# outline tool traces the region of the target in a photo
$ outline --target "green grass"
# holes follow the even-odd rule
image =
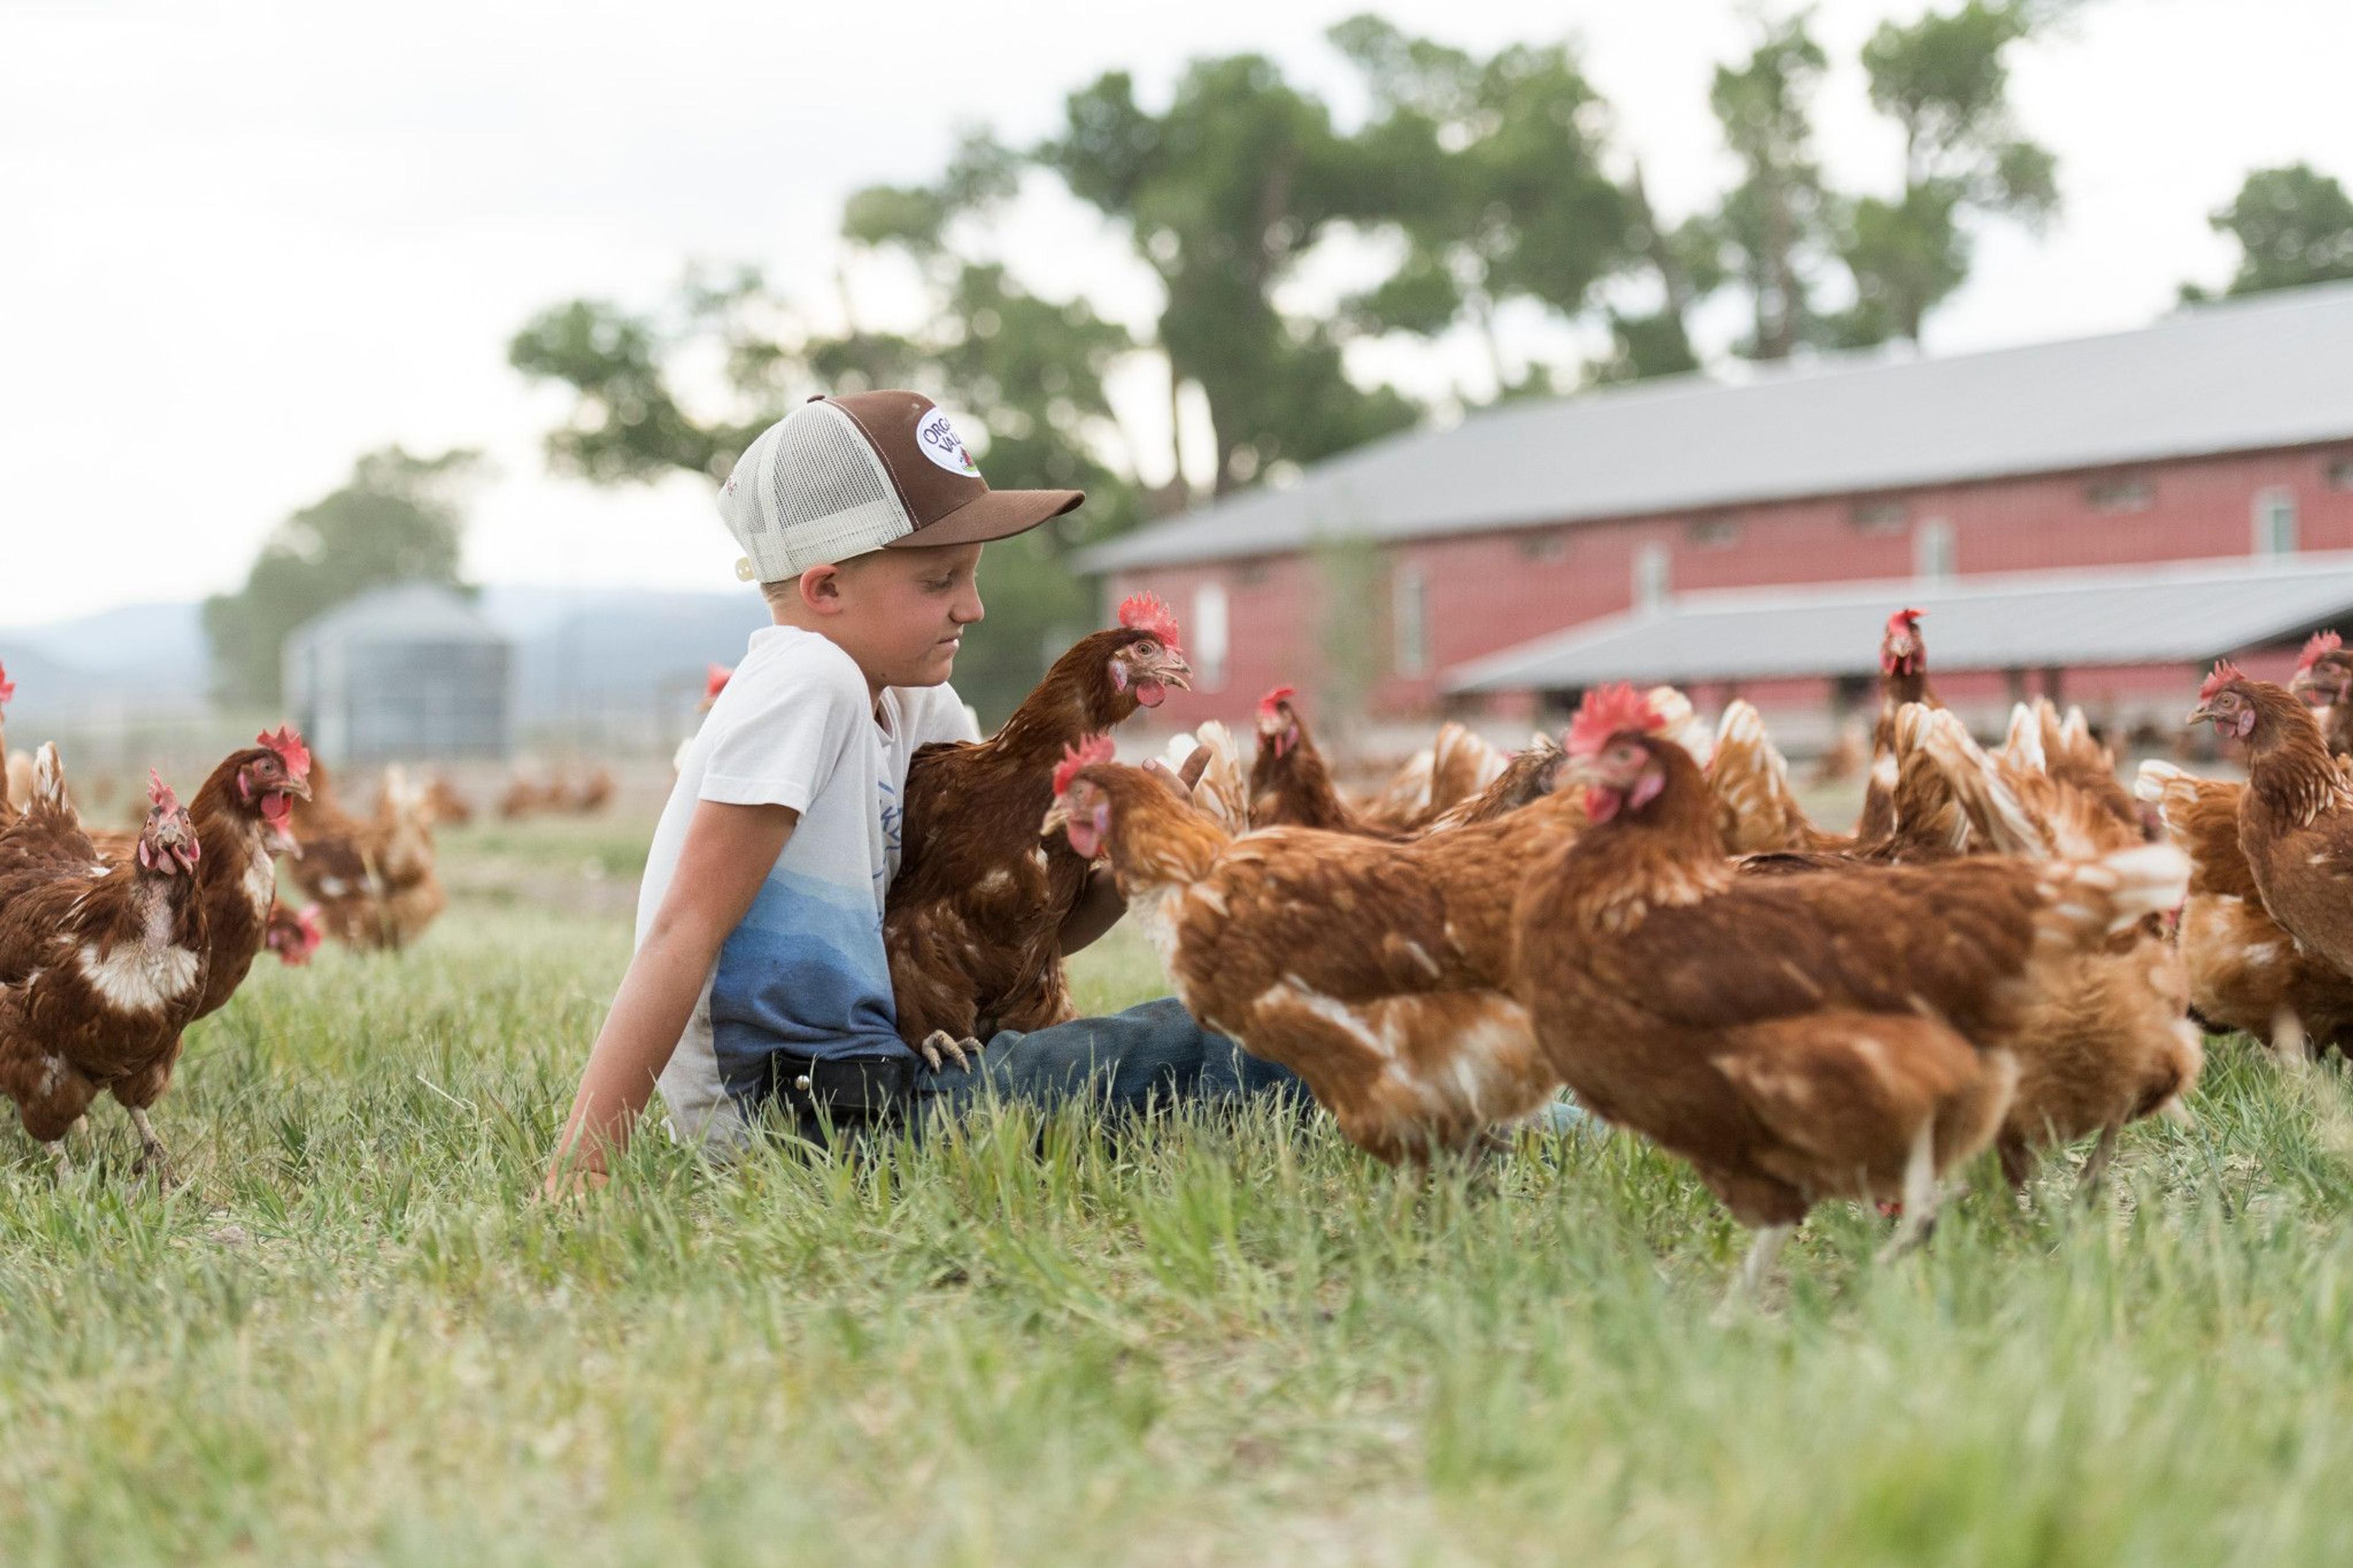
[[[1415,1181],[1371,1165],[1321,1125],[1182,1115],[1113,1138],[1078,1114],[980,1118],[928,1145],[852,1161],[776,1149],[714,1172],[661,1139],[641,1140],[616,1189],[576,1208],[533,1204],[544,1149],[627,952],[627,919],[467,899],[411,953],[260,971],[233,1006],[200,1028],[159,1121],[193,1183],[165,1201],[131,1185],[126,1124],[101,1106],[77,1179],[60,1190],[21,1132],[0,1134],[0,1558],[11,1563],[2232,1563],[2346,1561],[2353,1521],[2337,1489],[2353,1458],[2353,1104],[2334,1071],[2286,1079],[2242,1047],[2218,1042],[2194,1129],[2136,1127],[2096,1211],[2070,1207],[2057,1170],[2027,1211],[1992,1195],[1961,1204],[1923,1256],[1873,1268],[1881,1221],[1832,1206],[1791,1246],[1763,1311],[1717,1312],[1742,1237],[1683,1170],[1627,1138],[1534,1142],[1486,1172]],[[1103,1008],[1160,989],[1148,957],[1118,939],[1084,962],[1083,1000]]]

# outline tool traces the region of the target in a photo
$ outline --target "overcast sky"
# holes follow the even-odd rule
[[[357,452],[386,443],[487,447],[501,475],[478,504],[469,565],[484,581],[726,587],[733,554],[695,480],[607,493],[544,477],[537,441],[566,400],[509,372],[503,344],[535,307],[582,293],[650,303],[691,258],[754,260],[804,294],[829,291],[839,199],[860,184],[930,177],[960,123],[987,121],[1018,142],[1050,129],[1064,92],[1107,68],[1131,68],[1155,96],[1188,56],[1256,48],[1339,96],[1348,75],[1320,42],[1322,30],[1362,4],[1210,0],[1167,6],[1003,0],[971,6],[408,0],[397,6],[0,0],[0,626],[34,624],[129,601],[192,597],[239,582],[257,541],[289,510],[334,487]],[[1989,234],[1972,283],[1930,323],[1929,349],[1943,353],[2136,325],[2168,308],[2182,278],[2221,279],[2230,253],[2204,222],[2249,167],[2304,158],[2353,179],[2353,121],[2343,89],[2353,18],[2346,0],[2104,0],[2058,38],[2021,55],[2013,93],[2024,129],[2057,151],[2067,211],[2045,239]],[[1727,174],[1704,96],[1712,66],[1742,49],[1742,10],[1725,0],[1529,4],[1525,0],[1395,0],[1381,9],[1403,26],[1473,47],[1572,36],[1670,216],[1705,202]],[[1825,0],[1818,31],[1839,63],[1820,115],[1831,177],[1849,189],[1891,184],[1896,148],[1863,101],[1854,48],[1882,16],[1917,15],[1917,1]],[[1119,245],[1071,203],[1030,198],[1012,258],[1047,291],[1083,289],[1145,325],[1153,301]]]

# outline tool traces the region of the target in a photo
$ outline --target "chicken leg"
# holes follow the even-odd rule
[[[141,1153],[133,1167],[134,1174],[142,1175],[153,1172],[160,1190],[167,1191],[178,1184],[174,1168],[163,1142],[154,1131],[144,1108],[128,1107],[129,1113],[141,1142]]]

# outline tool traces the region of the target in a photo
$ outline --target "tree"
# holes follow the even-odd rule
[[[1636,191],[1621,190],[1603,170],[1605,104],[1566,47],[1511,46],[1483,61],[1457,48],[1410,37],[1377,16],[1359,16],[1335,26],[1327,36],[1362,72],[1372,98],[1374,115],[1347,145],[1361,167],[1362,212],[1392,222],[1407,240],[1406,260],[1393,275],[1351,305],[1356,321],[1370,330],[1434,334],[1466,319],[1483,339],[1498,395],[1549,387],[1550,377],[1538,367],[1509,365],[1496,322],[1501,305],[1527,300],[1572,319],[1587,311],[1597,282],[1637,259]]]
[[[1036,152],[1077,196],[1126,226],[1138,256],[1159,278],[1165,295],[1157,337],[1169,363],[1172,408],[1187,381],[1202,389],[1214,429],[1216,492],[1224,495],[1281,462],[1307,463],[1411,425],[1419,411],[1393,388],[1361,389],[1344,373],[1341,341],[1332,323],[1288,319],[1274,304],[1275,289],[1333,224],[1373,211],[1372,171],[1334,130],[1325,106],[1292,87],[1271,59],[1247,55],[1195,60],[1181,76],[1168,109],[1156,114],[1138,104],[1130,74],[1111,71],[1067,99],[1063,131]]]
[[[1856,302],[1835,328],[1839,340],[1858,345],[1898,336],[1917,342],[1926,314],[1960,287],[1969,273],[1972,224],[1987,217],[2007,217],[2039,231],[2059,206],[2054,154],[2017,132],[2008,102],[2008,53],[2069,7],[2028,0],[1970,0],[1950,15],[1929,14],[1910,26],[1883,22],[1861,52],[1873,106],[1897,121],[1905,137],[1903,192],[1893,201],[1867,195],[1850,205],[1841,227],[1839,250],[1854,279]]]
[[[2225,293],[2234,296],[2353,278],[2353,200],[2336,179],[2299,162],[2286,167],[2251,171],[2232,202],[2211,215],[2211,226],[2238,241],[2242,255]],[[2184,299],[2203,299],[2205,293],[2194,285],[2183,285]]]
[[[1817,272],[1829,243],[1832,205],[1814,151],[1811,102],[1829,62],[1810,31],[1810,12],[1802,12],[1778,22],[1762,21],[1759,39],[1746,63],[1715,69],[1709,102],[1743,171],[1740,181],[1724,198],[1715,226],[1752,302],[1752,331],[1739,352],[1759,360],[1787,359],[1799,345],[1819,336],[1814,300]]]
[[[1728,276],[1724,263],[1726,243],[1720,225],[1711,216],[1698,215],[1670,229],[1655,216],[1639,164],[1625,188],[1631,221],[1630,244],[1661,289],[1659,309],[1646,313],[1630,313],[1612,306],[1609,312],[1613,340],[1612,356],[1592,368],[1592,379],[1600,384],[1694,372],[1702,363],[1689,335],[1689,316],[1701,301],[1723,286]]]
[[[1055,302],[1029,292],[1002,265],[976,253],[959,235],[1016,192],[1019,161],[984,135],[966,135],[934,185],[868,187],[847,199],[840,226],[848,265],[888,252],[912,259],[927,287],[923,318],[903,331],[860,321],[844,295],[839,321],[818,327],[748,267],[721,275],[691,274],[663,308],[634,313],[606,301],[569,301],[540,313],[510,343],[510,361],[528,376],[565,384],[575,395],[570,416],[545,438],[550,468],[607,485],[690,470],[719,482],[752,437],[812,392],[908,386],[958,412],[991,484],[1002,488],[1082,488],[1090,499],[1081,510],[985,553],[980,584],[991,626],[963,658],[958,689],[990,720],[1009,712],[1057,652],[1092,622],[1091,595],[1060,561],[1065,549],[1130,527],[1143,509],[1103,384],[1114,363],[1135,347],[1129,333],[1081,301]],[[690,412],[687,386],[701,391],[703,413]]]
[[[482,470],[479,453],[455,449],[432,458],[414,457],[395,446],[359,458],[346,484],[283,521],[264,543],[241,591],[207,599],[202,611],[219,695],[229,700],[274,705],[280,698],[280,653],[287,636],[305,622],[370,588],[420,580],[459,587],[465,499]]]

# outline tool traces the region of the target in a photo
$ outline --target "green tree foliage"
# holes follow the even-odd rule
[[[971,254],[958,235],[1017,193],[1020,161],[982,134],[965,137],[934,185],[861,189],[846,201],[840,232],[852,258],[891,252],[913,260],[928,290],[924,317],[906,331],[881,330],[850,316],[820,331],[752,269],[690,276],[660,311],[636,314],[602,301],[570,301],[540,313],[510,343],[510,361],[527,375],[570,387],[572,413],[545,440],[550,468],[602,484],[649,479],[681,469],[721,480],[753,437],[811,393],[909,386],[957,411],[994,487],[1084,489],[1090,499],[1078,512],[985,554],[980,584],[991,623],[962,658],[958,688],[992,721],[1008,713],[1064,642],[1092,627],[1091,596],[1061,561],[1066,549],[1130,527],[1143,509],[1103,384],[1114,363],[1135,346],[1129,333],[1081,301],[1057,302],[1029,292],[999,263]],[[690,412],[687,386],[701,394],[705,412]]]
[[[1340,335],[1333,323],[1286,318],[1273,295],[1299,260],[1338,221],[1368,217],[1378,210],[1377,168],[1334,130],[1326,106],[1288,83],[1273,61],[1250,55],[1196,60],[1181,75],[1169,107],[1155,114],[1138,102],[1131,75],[1113,71],[1068,97],[1062,131],[1037,152],[1079,197],[1123,225],[1166,292],[1157,334],[1176,386],[1191,381],[1205,394],[1214,431],[1216,489],[1222,495],[1281,462],[1307,463],[1412,424],[1417,408],[1392,388],[1360,389],[1343,373]]]
[[[2337,179],[2300,162],[2285,167],[2251,171],[2232,202],[2211,215],[2211,226],[2237,240],[2242,255],[2225,292],[2236,296],[2353,278],[2353,201]],[[2207,297],[2196,285],[2183,286],[2185,300]]]
[[[1461,50],[1409,36],[1377,16],[1359,16],[1335,26],[1328,37],[1361,70],[1374,102],[1373,117],[1350,144],[1361,167],[1365,215],[1394,222],[1408,240],[1407,258],[1396,273],[1353,305],[1359,321],[1376,331],[1398,330],[1430,335],[1466,319],[1482,333],[1501,395],[1550,384],[1538,368],[1508,364],[1495,320],[1501,304],[1525,299],[1572,318],[1588,310],[1596,284],[1637,258],[1636,198],[1603,172],[1607,108],[1566,46],[1508,47],[1483,60]]]
[[[328,609],[373,587],[421,580],[458,586],[466,495],[482,471],[479,453],[463,449],[421,458],[395,447],[361,457],[346,484],[285,520],[266,541],[240,591],[206,599],[203,613],[219,695],[229,700],[274,705],[280,698],[280,650],[290,632]]]
[[[1972,226],[1978,219],[2004,216],[2038,230],[2059,207],[2053,153],[2018,133],[2009,105],[2009,53],[2066,8],[2023,0],[1970,0],[1954,13],[1927,15],[1909,26],[1883,22],[1861,52],[1873,106],[1896,121],[1905,138],[1903,193],[1893,201],[1869,195],[1852,202],[1842,226],[1839,250],[1853,278],[1857,300],[1836,331],[1841,340],[1862,344],[1894,336],[1917,342],[1926,314],[1963,284],[1969,271]]]
[[[1817,335],[1814,275],[1828,238],[1832,203],[1815,153],[1811,104],[1829,61],[1810,30],[1810,13],[1802,12],[1782,20],[1761,22],[1760,36],[1748,59],[1737,66],[1718,66],[1711,84],[1710,104],[1743,174],[1723,200],[1715,227],[1752,303],[1752,331],[1739,352],[1760,360],[1782,360]]]

